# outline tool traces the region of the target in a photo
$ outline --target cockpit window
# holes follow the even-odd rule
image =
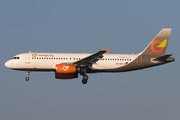
[[[11,59],[20,59],[20,57],[14,57]]]

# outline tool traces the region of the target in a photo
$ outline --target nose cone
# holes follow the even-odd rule
[[[8,60],[5,64],[6,67],[9,68],[10,68],[10,62]]]

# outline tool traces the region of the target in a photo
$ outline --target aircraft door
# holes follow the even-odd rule
[[[28,64],[30,63],[30,53],[26,54],[25,55],[25,63]]]
[[[137,65],[142,65],[142,56],[139,56],[137,59]]]

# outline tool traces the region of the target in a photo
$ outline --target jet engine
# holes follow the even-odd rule
[[[63,64],[57,64],[56,67],[56,73],[75,73],[79,71],[78,67],[74,66],[75,65]]]
[[[69,79],[78,78],[78,73],[80,69],[77,67],[73,65],[65,64],[58,64],[56,65],[56,69],[55,78],[58,79]]]

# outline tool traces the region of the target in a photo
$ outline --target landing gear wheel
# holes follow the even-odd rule
[[[86,84],[88,80],[88,76],[86,75],[84,75],[83,78],[82,83],[85,84]]]
[[[86,78],[85,80],[84,78],[82,81],[83,84],[86,84],[87,82]]]
[[[86,74],[85,76],[84,74],[83,79],[88,80],[88,76]]]
[[[25,80],[28,81],[29,81],[29,77],[26,77]]]

